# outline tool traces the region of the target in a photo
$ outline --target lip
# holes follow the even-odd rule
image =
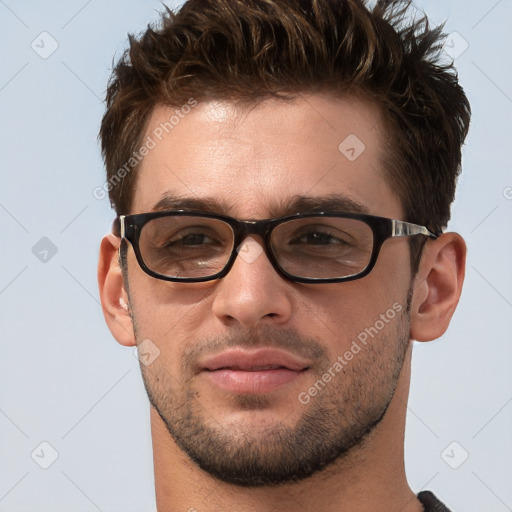
[[[200,363],[201,370],[211,381],[225,391],[238,393],[251,394],[267,393],[281,386],[291,383],[309,369],[311,362],[282,350],[271,348],[262,348],[250,351],[243,349],[232,349],[210,357]]]
[[[215,371],[228,368],[243,371],[257,371],[267,366],[271,366],[282,367],[289,370],[300,371],[309,367],[312,364],[306,360],[282,350],[271,348],[262,348],[251,351],[239,348],[240,349],[232,349],[210,357],[203,361],[200,365],[203,370]]]

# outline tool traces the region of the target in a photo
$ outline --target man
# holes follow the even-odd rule
[[[144,381],[150,401],[157,503],[158,511],[392,511],[449,510],[430,492],[414,493],[407,484],[402,457],[412,342],[433,340],[445,333],[460,296],[464,275],[465,243],[457,233],[445,233],[471,110],[451,66],[437,62],[442,36],[440,29],[430,29],[425,19],[408,24],[407,2],[380,1],[371,11],[359,0],[189,0],[176,15],[167,13],[160,27],[130,40],[130,49],[116,66],[109,86],[101,136],[111,201],[118,215],[111,233],[102,240],[99,267],[99,287],[106,320],[119,344],[138,347]]]

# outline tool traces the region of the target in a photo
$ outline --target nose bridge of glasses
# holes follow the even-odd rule
[[[235,235],[238,239],[241,242],[251,235],[254,235],[260,238],[264,241],[267,234],[269,230],[270,224],[270,220],[260,220],[256,221],[246,220],[238,221],[235,232]]]
[[[258,256],[263,252],[273,265],[273,260],[267,239],[272,227],[273,222],[270,220],[260,220],[256,221],[246,220],[237,220],[236,224],[232,226],[234,231],[235,240],[234,241],[233,251],[238,255],[242,254],[244,260],[248,261]],[[261,248],[257,249],[249,243],[250,239],[254,240],[254,244],[258,244]],[[253,255],[246,254],[249,250]]]

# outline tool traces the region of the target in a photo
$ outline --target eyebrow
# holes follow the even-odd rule
[[[300,213],[313,213],[325,211],[334,212],[334,211],[370,214],[369,208],[356,200],[341,194],[330,194],[323,196],[295,196],[278,204],[269,207],[269,212],[270,218],[278,217]],[[180,210],[191,210],[208,213],[228,215],[233,206],[221,200],[211,197],[206,197],[202,198],[187,196],[177,196],[167,193],[153,206],[152,211]]]
[[[369,208],[361,203],[345,195],[337,194],[331,194],[324,196],[296,196],[284,204],[282,209],[280,215],[285,215],[297,213],[308,212],[312,213],[326,211],[335,211],[370,214]]]
[[[229,205],[217,199],[209,197],[204,198],[184,196],[177,196],[166,194],[153,206],[152,211],[179,210],[194,210],[211,213],[221,213],[229,210]]]

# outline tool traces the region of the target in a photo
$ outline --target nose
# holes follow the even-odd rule
[[[278,274],[269,261],[261,245],[253,237],[247,237],[239,247],[237,257],[232,267],[227,275],[219,281],[213,302],[212,309],[214,315],[225,324],[232,324],[236,323],[245,328],[252,328],[263,322],[282,325],[290,319],[292,312],[292,291],[289,283]]]

